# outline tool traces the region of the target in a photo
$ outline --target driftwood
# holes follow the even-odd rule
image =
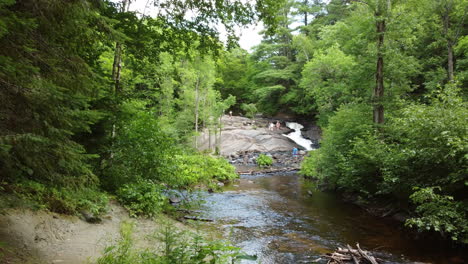
[[[187,215],[183,217],[184,219],[198,221],[209,222],[213,222],[214,220],[206,218],[203,218],[195,216],[193,216]]]
[[[359,264],[359,261],[356,257],[354,253],[353,255],[353,251],[349,245],[347,245],[347,248],[349,253],[352,257],[354,264]]]
[[[357,242],[356,247],[358,248],[354,249],[347,244],[346,249],[338,248],[335,252],[331,253],[326,253],[328,254],[322,256],[328,260],[327,264],[336,264],[340,263],[348,264],[346,263],[353,264],[378,264],[383,262],[382,260],[374,257],[372,255],[369,251],[362,250]]]
[[[262,174],[272,173],[281,172],[286,172],[298,170],[298,168],[287,167],[285,168],[277,168],[265,169],[257,171],[253,170],[247,171],[239,171],[238,174],[247,174],[251,175]]]

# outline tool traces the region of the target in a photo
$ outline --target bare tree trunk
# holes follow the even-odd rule
[[[115,90],[111,91],[114,95],[118,95],[121,91],[120,86],[120,80],[122,64],[122,44],[118,41],[116,41],[115,49],[114,54],[114,58],[112,72],[112,76],[114,83],[114,89]],[[130,4],[130,0],[123,0],[122,3],[122,7],[121,12],[127,12]],[[116,136],[116,125],[114,122],[112,125],[111,137],[113,140]],[[111,151],[110,156],[111,160],[112,159],[114,155]]]
[[[216,154],[216,150],[218,146],[218,141],[217,132],[217,128],[215,124],[214,126],[214,144],[215,152]]]
[[[209,145],[209,149],[211,153],[212,150],[212,143],[211,145],[212,141],[212,133],[211,128],[208,128],[208,133]]]
[[[374,123],[379,124],[384,124],[384,109],[383,105],[384,89],[384,62],[383,53],[384,39],[386,27],[385,20],[382,15],[381,11],[378,10],[376,13],[377,22],[376,23],[376,28],[378,37],[377,44],[377,54],[376,77],[376,84],[375,88],[373,92],[373,119]]]
[[[454,63],[453,52],[453,48],[452,44],[449,39],[447,42],[448,56],[448,76],[449,82],[453,82],[454,80]]]
[[[444,32],[447,44],[447,71],[449,83],[454,81],[454,65],[453,48],[453,44],[451,40],[449,35],[450,23],[450,12],[452,8],[452,6],[447,3],[447,6],[445,6],[445,11],[442,16],[443,24],[444,28]]]
[[[122,45],[120,42],[116,42],[115,50],[114,54],[113,69],[112,74],[114,82],[114,91],[112,91],[116,94],[120,93],[120,82],[122,63],[121,57],[122,55]]]
[[[112,73],[112,75],[114,82],[114,91],[112,91],[116,94],[120,93],[121,90],[120,83],[122,64],[122,51],[123,47],[121,42],[117,41],[115,46],[114,57]],[[122,3],[121,12],[127,12],[129,9],[130,4],[130,0],[123,0]]]
[[[197,80],[195,92],[196,92],[196,96],[195,101],[196,99],[195,106],[195,144],[195,148],[198,148],[198,128],[199,110],[199,91],[200,77],[198,77]]]
[[[308,4],[308,0],[304,0],[303,4],[304,4],[306,10],[304,12],[304,25],[307,26],[308,24],[308,14],[307,10]]]
[[[222,135],[222,115],[220,115],[219,120],[219,134],[218,145],[218,149],[219,153],[217,154],[221,155],[221,151],[222,137],[221,139]]]

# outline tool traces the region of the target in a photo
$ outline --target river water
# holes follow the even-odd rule
[[[303,137],[302,136],[301,131],[304,127],[304,126],[298,123],[294,122],[286,122],[286,126],[289,128],[294,130],[294,131],[288,134],[283,134],[283,136],[285,136],[289,138],[308,151],[313,150],[312,145],[312,141]]]
[[[258,256],[257,263],[311,263],[325,253],[330,252],[337,247],[349,244],[354,247],[358,241],[362,248],[376,252],[377,256],[387,259],[391,263],[408,263],[413,261],[429,263],[467,263],[466,254],[457,253],[444,246],[424,241],[413,240],[406,230],[399,224],[386,219],[374,217],[354,205],[343,202],[333,194],[319,191],[310,186],[310,182],[305,181],[294,172],[270,175],[242,175],[239,181],[225,187],[224,192],[207,194],[202,211],[203,216],[215,220],[206,226],[222,232],[224,238],[228,238],[246,253]],[[255,261],[245,261],[241,263],[255,263]],[[307,193],[312,188],[312,194]]]

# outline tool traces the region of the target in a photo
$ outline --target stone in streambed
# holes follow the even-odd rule
[[[171,195],[170,197],[169,195],[169,200],[171,204],[177,204],[181,202],[182,200],[181,198],[175,195]]]

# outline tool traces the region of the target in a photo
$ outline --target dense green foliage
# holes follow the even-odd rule
[[[217,81],[222,83],[222,79],[217,77],[217,56],[225,52],[214,23],[224,24],[228,32],[229,46],[234,45],[233,25],[246,25],[256,19],[263,19],[268,25],[276,25],[273,11],[281,2],[266,0],[252,4],[239,1],[224,1],[219,3],[176,1],[149,1],[165,11],[151,18],[128,10],[133,1],[126,0],[118,1],[0,0],[0,147],[0,176],[1,190],[32,203],[37,207],[72,214],[84,209],[98,213],[104,209],[106,198],[101,189],[116,195],[136,213],[153,214],[161,209],[163,198],[158,194],[161,183],[168,188],[189,188],[199,183],[211,184],[216,180],[227,181],[236,177],[233,167],[218,158],[201,156],[195,149],[199,132],[206,129],[218,135],[221,117],[225,110],[235,103],[235,97],[224,94],[224,100],[214,86]],[[146,194],[152,197],[142,199],[138,196]]]
[[[313,104],[320,124],[324,131],[320,149],[311,153],[302,164],[301,172],[308,177],[318,178],[330,187],[355,194],[364,200],[383,199],[390,201],[413,216],[406,224],[422,230],[433,230],[448,238],[466,243],[468,239],[466,206],[468,185],[467,160],[468,110],[466,100],[466,53],[455,51],[463,48],[467,32],[464,17],[468,8],[467,3],[462,1],[446,1],[396,2],[386,7],[380,18],[372,12],[382,7],[383,1],[375,0],[367,4],[357,3],[344,7],[347,11],[331,24],[323,23],[323,19],[316,19],[304,28],[311,44],[316,49],[304,67],[300,84],[305,98]],[[377,103],[375,95],[371,97],[371,92],[375,84],[376,39],[375,24],[377,19],[383,19],[388,22],[384,32],[383,50],[385,95],[380,99],[385,110],[385,124],[374,124],[372,117],[372,108]],[[331,13],[325,12],[322,18],[331,17]],[[328,6],[339,3],[333,0]],[[406,16],[398,16],[403,11]]]
[[[121,227],[121,238],[116,245],[109,246],[105,251],[104,256],[97,260],[98,264],[162,264],[183,263],[233,263],[235,259],[243,257],[238,248],[231,246],[227,243],[219,240],[215,241],[209,240],[203,237],[198,233],[178,230],[168,224],[164,224],[160,232],[151,235],[151,240],[154,244],[158,242],[162,243],[161,247],[153,247],[145,249],[139,249],[135,247],[132,236],[133,230],[133,223],[124,223]]]
[[[107,199],[102,190],[114,194],[136,214],[154,215],[164,209],[166,201],[161,188],[191,188],[201,183],[211,185],[216,181],[228,181],[236,177],[233,167],[224,160],[197,152],[198,137],[203,130],[216,137],[220,136],[222,115],[228,110],[238,111],[248,116],[286,112],[315,119],[324,131],[320,149],[311,153],[302,164],[302,174],[318,178],[333,188],[355,194],[363,199],[387,199],[412,215],[407,225],[426,230],[434,230],[454,240],[467,242],[468,162],[468,110],[466,101],[468,93],[468,2],[463,0],[392,1],[388,0],[351,1],[282,1],[260,0],[253,3],[242,1],[149,1],[163,11],[154,17],[136,14],[125,7],[132,1],[50,0],[0,0],[0,165],[0,190],[20,198],[33,206],[64,213],[75,213],[83,209],[98,213],[104,210]],[[264,20],[264,40],[249,53],[238,48],[226,50],[218,39],[216,23],[225,25],[229,34],[229,47],[233,47],[233,25],[250,23],[256,17]],[[207,151],[219,153],[221,139]],[[263,157],[258,157],[263,166],[270,162]]]
[[[127,184],[123,185],[118,191],[119,200],[129,211],[131,216],[144,215],[152,217],[163,211],[168,204],[167,198],[163,194],[164,186],[156,184],[150,181],[144,181],[142,180],[138,182],[134,182]]]
[[[263,114],[274,114],[280,112],[293,113],[315,119],[324,131],[320,149],[310,153],[302,165],[301,174],[320,179],[333,189],[353,193],[362,200],[381,199],[390,202],[413,217],[407,224],[425,230],[435,230],[445,237],[464,242],[468,241],[466,230],[466,205],[468,201],[467,157],[468,147],[467,73],[468,69],[467,22],[468,2],[459,0],[451,1],[393,1],[381,0],[359,1],[291,1],[283,4],[277,11],[278,27],[265,33],[262,43],[254,48],[250,55],[235,50],[223,57],[228,59],[220,70],[223,76],[231,74],[242,75],[242,88],[231,84],[222,93],[238,88],[236,96],[244,99],[236,107],[251,103]],[[416,190],[431,190],[432,196],[428,198],[416,198],[428,193]]]
[[[273,164],[273,160],[272,157],[268,156],[264,154],[261,154],[257,157],[256,162],[259,167],[267,167],[272,165]]]

